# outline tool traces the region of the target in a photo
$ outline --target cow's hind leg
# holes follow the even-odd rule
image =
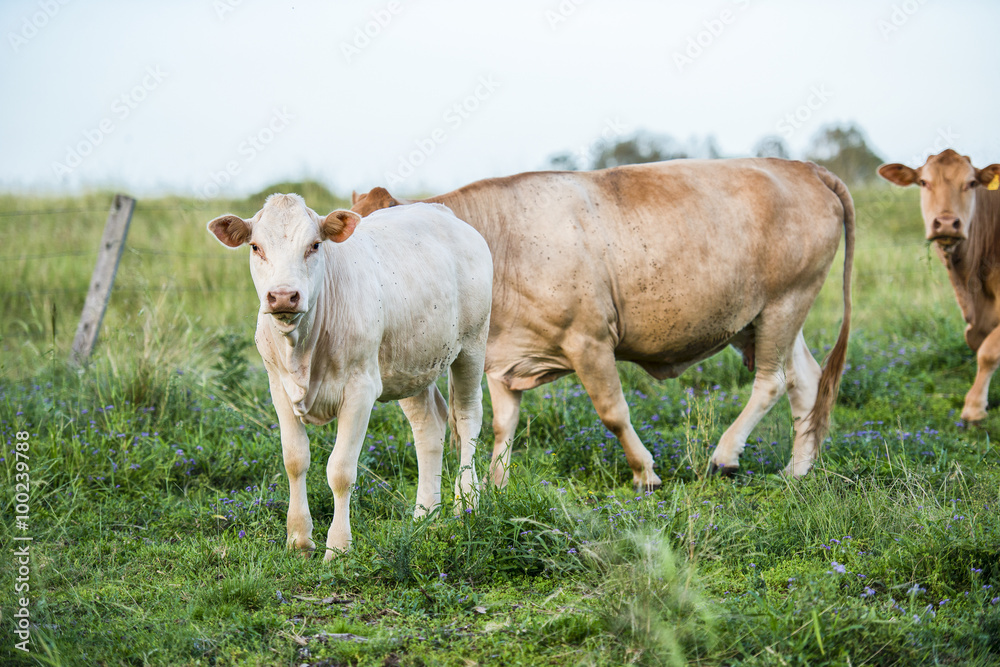
[[[822,370],[810,352],[800,331],[796,339],[787,367],[787,388],[789,401],[794,422],[795,435],[791,459],[783,471],[786,475],[799,477],[806,474],[818,457],[821,443],[817,441],[815,434],[811,433],[810,415],[816,400]]]
[[[520,403],[523,392],[509,389],[501,380],[487,376],[487,382],[493,410],[494,445],[490,468],[490,476],[495,487],[504,488],[508,481],[511,463],[511,453],[515,432],[518,424]]]
[[[783,304],[774,304],[760,315],[755,326],[755,355],[756,373],[750,397],[740,415],[722,436],[711,458],[713,468],[725,473],[735,471],[739,466],[739,457],[751,432],[786,391],[786,364],[808,309],[801,313],[797,310],[798,300],[790,296]]]
[[[432,384],[420,393],[412,397],[401,399],[399,403],[412,429],[418,465],[418,484],[414,514],[414,518],[422,517],[435,509],[440,504],[441,496],[440,491],[444,442],[448,412],[447,404],[437,387]]]
[[[622,445],[629,465],[633,472],[633,483],[638,490],[649,490],[658,488],[662,482],[653,470],[654,461],[651,453],[645,448],[631,424],[629,407],[624,396],[613,353],[610,348],[595,344],[588,346],[572,361],[576,372],[589,396],[603,424],[615,435]]]
[[[966,396],[961,418],[968,422],[975,422],[984,420],[987,415],[987,397],[991,379],[1000,364],[1000,328],[994,328],[983,341],[977,350],[977,374],[973,385]]]
[[[478,503],[479,485],[474,459],[477,442],[482,428],[483,410],[482,401],[483,397],[482,382],[485,358],[485,328],[482,339],[462,350],[450,367],[450,393],[449,400],[459,441],[459,473],[455,480],[455,514],[460,513],[464,509],[474,509]]]

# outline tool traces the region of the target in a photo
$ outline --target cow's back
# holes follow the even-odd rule
[[[436,198],[484,234],[495,257],[495,286],[488,369],[512,379],[512,385],[527,388],[571,367],[564,350],[574,337],[602,338],[614,347],[619,358],[665,365],[683,365],[713,352],[749,325],[767,302],[794,288],[818,292],[838,247],[845,212],[839,198],[823,182],[814,164],[781,160],[751,159],[715,161],[682,160],[588,172],[536,172],[478,182]]]
[[[416,204],[385,209],[367,217],[355,233],[357,240],[374,260],[369,269],[382,314],[381,339],[378,356],[383,385],[381,400],[392,400],[410,395],[431,383],[447,369],[463,346],[478,336],[489,316],[491,304],[492,262],[489,248],[480,234],[442,207],[431,204]]]

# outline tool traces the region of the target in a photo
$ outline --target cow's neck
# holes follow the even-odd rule
[[[322,297],[305,315],[293,332],[286,334],[279,330],[271,319],[268,324],[272,340],[275,342],[284,370],[281,376],[282,385],[296,413],[300,416],[308,412],[312,401],[312,396],[309,392],[314,353],[319,335],[320,327],[314,326],[317,321],[321,321]]]
[[[968,284],[969,280],[968,251],[968,240],[959,242],[949,250],[945,250],[940,244],[935,244],[936,251],[945,266],[958,303],[967,322],[971,321],[973,311],[972,300]]]

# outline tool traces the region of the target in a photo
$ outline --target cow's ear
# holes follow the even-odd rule
[[[208,230],[216,236],[221,243],[231,248],[236,248],[249,241],[251,234],[251,220],[245,220],[235,215],[228,214],[219,217],[209,222],[207,226]]]
[[[360,196],[357,192],[352,190],[352,206],[357,203]]]
[[[984,186],[990,187],[994,180],[1000,177],[1000,164],[992,164],[987,167],[976,170],[977,180]],[[995,186],[990,189],[997,189]]]
[[[324,240],[328,239],[337,243],[341,243],[347,240],[353,233],[361,218],[358,214],[348,210],[341,210],[332,211],[323,221],[321,225],[321,229]]]
[[[916,170],[899,163],[881,165],[878,170],[879,175],[885,179],[899,186],[908,186],[917,182],[918,178],[918,174]]]

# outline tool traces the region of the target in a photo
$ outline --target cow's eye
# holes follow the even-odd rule
[[[314,251],[318,251],[320,247],[320,242],[315,242],[312,246],[312,250]]]
[[[255,253],[259,253],[259,246],[255,244],[250,244],[251,250]]]
[[[979,186],[981,184],[976,180],[971,180],[968,184],[968,188],[971,189]]]
[[[921,180],[918,180],[918,185],[921,187],[926,187],[927,185],[927,181],[923,179],[919,179]]]

